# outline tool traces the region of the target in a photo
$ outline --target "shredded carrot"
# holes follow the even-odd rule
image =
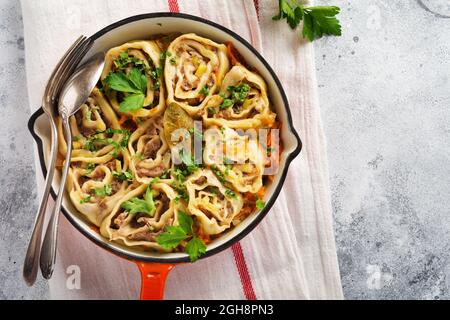
[[[100,234],[100,229],[96,226],[92,225],[91,224],[90,229],[99,234]]]
[[[239,60],[236,58],[237,52],[234,47],[231,41],[227,41],[226,43],[227,49],[227,53],[231,61],[232,65],[240,64]]]
[[[204,233],[204,232],[202,228],[199,228],[197,234],[200,239],[206,244],[210,243],[211,241],[210,236]]]
[[[263,186],[258,190],[257,195],[259,199],[262,199],[266,191],[266,190],[265,186]]]
[[[271,130],[274,129],[280,129],[281,131],[281,123],[279,122],[275,122],[271,128],[270,127],[269,132],[267,138],[267,146],[268,148],[272,148],[273,146]],[[282,145],[280,140],[278,146],[275,146],[278,151],[278,159],[274,159],[278,162],[281,157],[282,149]],[[271,151],[269,151],[267,156],[271,156]],[[271,150],[273,149],[268,149]]]
[[[126,115],[122,115],[120,119],[118,121],[121,126],[122,127],[126,129],[133,130],[135,130],[137,127],[137,117],[130,117]]]
[[[121,125],[129,119],[129,117],[125,115],[121,115],[121,117],[118,121],[120,125]]]

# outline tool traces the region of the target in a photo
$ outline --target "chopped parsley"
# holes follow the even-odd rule
[[[211,106],[210,106],[206,108],[208,109],[207,110],[209,115],[213,115],[217,113],[217,112],[215,108]]]
[[[91,110],[87,110],[85,114],[85,120],[90,121],[91,121],[92,110],[91,112]]]
[[[228,86],[226,91],[230,92],[230,98],[226,98],[225,94],[220,94],[223,99],[222,105],[221,103],[220,108],[222,110],[223,110],[228,108],[236,104],[242,104],[247,96],[249,92],[251,87],[247,84],[246,83],[242,83],[237,86]]]
[[[91,197],[90,195],[80,200],[80,204],[84,204],[90,202],[92,197],[92,195]]]
[[[222,184],[225,184],[226,180],[223,173],[220,171],[216,165],[212,165],[214,166],[211,166],[211,169],[218,179]]]
[[[120,171],[122,172],[113,171],[112,174],[113,177],[120,181],[131,181],[133,180],[133,176],[132,172],[128,170],[129,171]]]
[[[243,103],[245,98],[247,97],[250,89],[250,87],[249,85],[245,83],[242,83],[237,86],[228,86],[227,89],[231,94],[232,97],[235,102]]]
[[[234,104],[232,99],[225,98],[220,106],[221,111],[222,110],[226,109]]]
[[[263,200],[259,199],[257,199],[256,202],[256,208],[260,210],[262,210],[265,206],[265,202]]]
[[[86,167],[85,171],[86,170],[85,174],[90,175],[94,169],[95,169],[96,165],[95,163],[89,163]]]
[[[135,158],[141,161],[145,159],[145,158],[142,153],[138,152],[134,155]]]
[[[209,87],[205,85],[199,92],[201,94],[205,96],[208,96],[209,94]]]
[[[225,194],[227,197],[232,198],[236,198],[236,193],[233,191],[229,189],[226,189]]]
[[[98,132],[90,136],[85,142],[84,149],[94,152],[98,150],[99,145],[112,145],[115,147],[115,151],[113,153],[114,156],[117,156],[118,151],[122,148],[124,150],[127,146],[129,138],[131,135],[131,131],[124,129],[117,129],[109,128],[104,131]],[[105,134],[119,134],[123,135],[122,139],[119,142],[111,138],[103,138],[102,135]]]
[[[95,195],[99,197],[104,197],[108,196],[112,194],[112,189],[111,185],[108,184],[100,188],[95,188],[94,191]]]

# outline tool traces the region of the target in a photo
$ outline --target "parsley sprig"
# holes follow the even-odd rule
[[[195,262],[200,256],[206,252],[206,246],[204,242],[194,233],[193,226],[193,221],[192,217],[181,211],[178,211],[177,215],[179,226],[166,226],[165,232],[156,237],[156,242],[164,248],[169,249],[173,249],[179,246],[181,242],[190,239],[185,247],[185,252],[189,255],[191,262]]]
[[[340,22],[335,16],[340,13],[340,8],[336,6],[318,6],[306,7],[298,2],[297,0],[279,0],[279,13],[271,19],[276,20],[286,19],[290,27],[294,30],[303,20],[303,26],[302,33],[303,37],[309,39],[309,41],[313,41],[327,35],[339,36],[342,34]]]
[[[153,66],[152,62],[150,60],[147,65],[146,62],[131,56],[126,52],[122,52],[117,59],[114,60],[114,64],[116,68],[116,72],[111,72],[102,82],[110,89],[115,91],[124,93],[123,101],[120,103],[119,112],[128,112],[141,109],[144,105],[145,96],[148,82],[147,77],[148,74],[153,82],[153,90],[159,90],[160,86],[160,79],[162,72],[162,68]],[[127,72],[127,68],[131,68],[129,72]]]
[[[156,210],[156,207],[153,199],[153,195],[150,185],[147,189],[143,199],[137,198],[139,197],[134,197],[127,201],[122,203],[121,207],[129,212],[129,214],[143,213],[153,217]]]
[[[147,84],[147,79],[145,75],[137,67],[133,67],[128,75],[121,71],[117,72],[112,72],[104,79],[104,83],[107,84],[110,89],[127,94],[123,100],[120,104],[119,111],[122,112],[127,112],[143,108],[144,103]]]

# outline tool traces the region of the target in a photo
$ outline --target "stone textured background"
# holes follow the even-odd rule
[[[319,0],[319,4],[336,4],[342,8],[343,37],[316,41],[316,63],[322,115],[328,140],[328,151],[338,256],[345,296],[349,299],[379,298],[386,299],[424,298],[429,299],[450,299],[450,210],[448,205],[450,192],[450,82],[450,2],[445,0],[367,0],[361,1]],[[41,280],[34,288],[27,288],[21,278],[22,261],[37,207],[32,140],[25,127],[29,116],[25,76],[23,29],[19,1],[0,0],[0,106],[2,117],[0,129],[0,144],[3,151],[0,155],[0,182],[3,187],[0,200],[0,299],[43,299],[48,297],[46,284]]]

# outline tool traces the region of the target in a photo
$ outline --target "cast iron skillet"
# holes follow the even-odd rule
[[[134,39],[143,39],[153,34],[165,34],[178,31],[184,33],[193,32],[220,42],[231,41],[235,47],[244,58],[248,64],[255,68],[263,77],[268,85],[270,97],[282,126],[281,135],[281,142],[283,146],[279,169],[272,184],[269,188],[265,200],[266,204],[263,210],[247,218],[231,231],[210,244],[206,252],[201,258],[205,258],[224,250],[240,240],[256,227],[260,221],[264,218],[274,203],[283,185],[290,163],[301,151],[302,143],[293,125],[288,100],[279,80],[273,70],[257,50],[244,39],[234,32],[216,23],[196,16],[178,13],[169,13],[164,12],[144,14],[130,17],[109,25],[91,36],[95,46],[85,55],[86,60],[98,50],[106,50],[112,47]],[[189,262],[188,256],[182,253],[159,254],[143,252],[108,241],[92,229],[87,221],[71,205],[66,196],[62,208],[62,212],[75,228],[94,243],[120,257],[136,262],[140,269],[142,278],[141,299],[162,299],[165,280],[168,273],[176,263]],[[46,125],[41,117],[44,111],[40,108],[29,118],[28,127],[37,145],[42,173],[46,175],[46,156],[45,152],[49,137],[45,132]],[[59,178],[55,177],[51,194],[55,199],[54,187],[58,186]]]

